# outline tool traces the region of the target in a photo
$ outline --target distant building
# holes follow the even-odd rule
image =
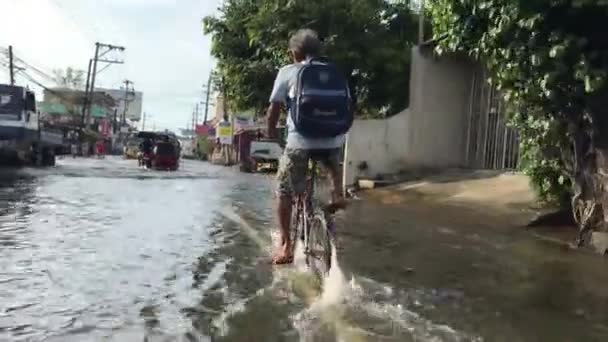
[[[126,102],[127,106],[126,119],[134,121],[140,121],[142,116],[143,97],[143,93],[137,91],[131,92],[127,95],[124,89],[108,89],[96,88],[97,91],[101,91],[106,93],[112,97],[116,101],[117,107],[117,111],[119,118],[123,115]],[[127,101],[124,101],[126,97]]]
[[[84,103],[84,91],[65,88],[44,89],[44,98],[39,107],[41,114],[41,119],[46,122],[58,124],[79,125],[82,123],[82,107]],[[104,91],[96,90],[93,95],[93,102],[91,105],[91,110],[90,121],[86,124],[93,124],[98,120],[112,118],[116,105],[116,101]]]

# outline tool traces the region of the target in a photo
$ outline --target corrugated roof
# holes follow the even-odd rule
[[[69,113],[66,106],[60,103],[41,103],[40,106],[40,110],[49,114],[53,114],[62,115],[69,114]]]
[[[75,112],[70,112],[67,107],[63,104],[59,103],[44,103],[44,102],[40,104],[40,110],[52,115],[80,115],[82,108],[81,106],[74,106]],[[103,107],[95,105],[91,105],[91,116],[94,118],[104,118],[109,116],[110,112],[109,110]]]

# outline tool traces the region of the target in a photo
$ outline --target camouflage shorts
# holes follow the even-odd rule
[[[313,156],[322,163],[323,167],[332,170],[338,170],[340,166],[340,149],[322,150],[286,149],[280,160],[278,174],[277,172],[278,190],[279,195],[291,196],[293,193],[300,194],[304,192],[306,188],[306,182],[308,166],[308,162]]]

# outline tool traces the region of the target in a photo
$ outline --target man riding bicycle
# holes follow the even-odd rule
[[[293,252],[290,229],[293,196],[302,194],[305,190],[308,165],[309,159],[314,155],[327,170],[333,186],[332,197],[332,206],[339,208],[344,206],[342,183],[342,174],[340,166],[340,151],[345,142],[345,135],[352,124],[352,115],[350,103],[350,95],[346,79],[337,73],[337,69],[319,58],[321,50],[321,43],[315,31],[303,28],[293,35],[289,42],[289,50],[293,63],[280,69],[276,77],[270,99],[270,103],[267,113],[267,125],[269,137],[276,138],[276,130],[282,107],[286,106],[288,110],[287,126],[288,132],[284,154],[281,158],[277,177],[279,198],[277,212],[279,222],[281,241],[280,249],[273,257],[273,264],[287,264],[293,261]]]

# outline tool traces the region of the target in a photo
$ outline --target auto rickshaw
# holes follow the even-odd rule
[[[144,166],[151,169],[176,171],[179,167],[179,146],[176,141],[178,139],[172,139],[172,136],[164,133],[150,132],[139,132],[137,137],[141,139],[145,139],[153,141],[153,147],[150,153],[140,153],[139,164],[140,166]]]
[[[159,140],[155,145],[153,151],[151,160],[152,168],[158,170],[163,170],[174,171],[179,168],[179,152],[177,146],[173,143],[167,140]]]

